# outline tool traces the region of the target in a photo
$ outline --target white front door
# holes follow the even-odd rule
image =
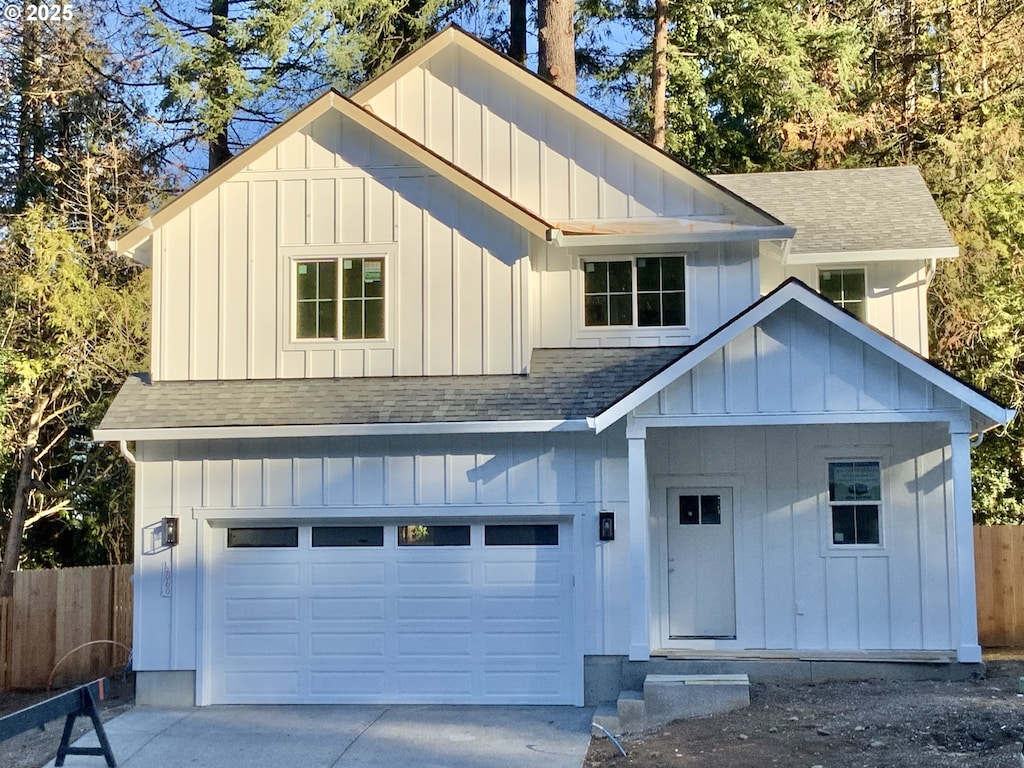
[[[676,488],[668,488],[667,517],[669,623],[669,638],[734,638],[736,633],[733,516],[732,490],[728,488]]]

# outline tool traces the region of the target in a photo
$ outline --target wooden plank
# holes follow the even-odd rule
[[[1024,526],[975,526],[976,577],[978,604],[979,641],[984,646],[1024,646]]]
[[[11,598],[0,598],[0,690],[7,690],[9,685],[10,663],[10,647]]]
[[[29,571],[17,573],[14,582],[11,687],[32,689],[45,687],[53,661],[56,636],[56,571]]]

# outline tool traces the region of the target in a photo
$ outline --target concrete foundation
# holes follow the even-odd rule
[[[957,680],[984,675],[984,664],[964,664],[949,660],[924,659],[882,660],[817,657],[763,658],[751,655],[741,658],[654,658],[645,662],[632,662],[625,656],[586,656],[584,668],[584,696],[587,707],[607,701],[615,701],[621,691],[642,690],[646,675],[691,675],[746,674],[752,682],[777,682],[814,683],[827,681],[881,679],[908,680]]]
[[[169,708],[191,707],[195,705],[195,670],[177,670],[175,671],[136,671],[136,704],[140,706],[149,706]]]

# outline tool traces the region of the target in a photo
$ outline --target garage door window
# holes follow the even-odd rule
[[[485,525],[485,546],[558,546],[558,528],[557,524],[523,524],[519,525]]]
[[[312,547],[383,547],[383,526],[313,526],[312,531]]]
[[[298,544],[298,527],[256,527],[254,528],[227,528],[227,548],[296,548]]]
[[[406,525],[398,527],[398,546],[470,546],[470,525]]]

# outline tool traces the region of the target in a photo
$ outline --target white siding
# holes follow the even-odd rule
[[[624,329],[610,328],[586,328],[583,323],[583,283],[580,262],[594,252],[579,253],[553,248],[535,248],[534,268],[537,272],[536,289],[538,293],[532,338],[542,347],[688,345],[695,343],[753,303],[758,297],[758,279],[755,243],[714,243],[696,245],[680,250],[643,250],[652,255],[669,255],[682,253],[686,258],[686,294],[688,327],[667,329],[649,328]],[[599,258],[621,256],[628,258],[639,255],[635,249],[623,249],[617,252],[601,248]]]
[[[819,283],[818,274],[821,269],[864,268],[867,287],[867,323],[923,356],[928,355],[927,283],[928,264],[920,261],[891,261],[844,265],[781,265],[773,258],[761,258],[761,293],[768,293],[786,279],[796,277],[817,291]]]
[[[136,591],[137,626],[146,628],[135,640],[135,657],[139,670],[196,668],[197,607],[196,572],[203,556],[197,542],[208,526],[204,519],[275,519],[291,517],[307,520],[455,517],[573,516],[577,608],[585,629],[582,646],[586,654],[626,653],[629,629],[614,609],[605,614],[605,606],[622,606],[626,600],[628,541],[623,523],[614,542],[597,541],[597,511],[610,509],[626,519],[628,489],[624,430],[616,429],[600,436],[584,433],[467,436],[165,442],[140,444],[137,480],[141,503],[137,528]],[[180,517],[182,544],[170,550],[159,545],[160,518],[173,515]],[[164,563],[173,569],[171,596],[160,596]]]
[[[162,337],[154,349],[153,375],[158,380],[519,373],[528,365],[527,319],[522,301],[529,264],[527,235],[477,200],[395,152],[388,144],[330,112],[289,138],[166,224],[157,234],[158,248],[154,258],[154,308]],[[386,285],[389,327],[385,340],[302,343],[291,341],[290,256],[347,256],[389,252]]]
[[[679,216],[722,213],[723,207],[629,149],[629,141],[615,142],[588,123],[569,116],[565,110],[465,50],[450,45],[367,101],[373,112],[493,188],[549,220],[639,217],[658,215]]]
[[[640,416],[729,414],[733,415],[868,412],[896,414],[942,411],[947,414],[962,404],[946,393],[794,301],[739,336],[682,376],[637,410]]]
[[[895,649],[955,649],[955,566],[950,564],[946,551],[953,539],[953,511],[949,493],[949,438],[945,424],[897,424],[666,429],[649,429],[647,445],[648,469],[652,484],[660,477],[673,484],[726,485],[734,487],[737,617],[737,639],[719,646],[741,649]],[[848,458],[879,458],[883,471],[882,546],[854,551],[830,545],[831,525],[827,494],[827,461]],[[657,606],[663,590],[664,550],[656,545],[652,568]],[[665,530],[664,506],[652,501],[653,531]]]

